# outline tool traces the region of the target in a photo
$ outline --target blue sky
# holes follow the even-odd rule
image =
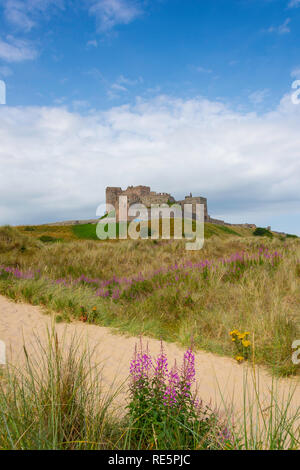
[[[155,190],[169,191],[180,198],[191,191],[208,197],[210,214],[234,222],[252,222],[300,234],[300,143],[299,139],[300,107],[291,102],[291,84],[300,77],[300,0],[0,0],[0,77],[7,86],[7,105],[0,105],[0,144],[1,182],[0,223],[37,223],[69,218],[94,217],[97,205],[103,202],[105,185],[126,186],[132,184],[148,184]]]

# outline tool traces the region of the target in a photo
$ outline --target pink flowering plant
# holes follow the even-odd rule
[[[141,341],[140,348],[135,348],[135,353],[130,365],[130,402],[128,406],[132,432],[131,438],[137,440],[140,448],[160,449],[169,448],[195,449],[201,440],[201,448],[219,447],[225,443],[224,433],[222,444],[219,439],[213,437],[212,429],[216,429],[218,425],[216,416],[196,398],[196,392],[191,391],[195,380],[195,357],[191,349],[186,350],[181,368],[176,363],[170,368],[162,345],[160,353],[154,360],[151,356],[148,347],[144,349]]]

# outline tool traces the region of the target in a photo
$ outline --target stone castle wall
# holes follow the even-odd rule
[[[172,203],[172,204],[176,203],[181,205],[183,210],[184,204],[192,204],[192,212],[194,215],[196,208],[196,204],[204,204],[205,212],[205,221],[208,221],[209,217],[207,207],[207,199],[203,197],[193,197],[190,193],[190,196],[186,196],[184,200],[177,201],[168,193],[159,193],[152,191],[150,187],[146,186],[130,186],[125,190],[119,187],[106,187],[106,204],[114,205],[116,212],[116,217],[119,218],[119,196],[127,196],[128,207],[134,204],[142,204],[148,208],[152,205],[158,205]]]
[[[130,186],[125,190],[123,190],[119,187],[106,187],[106,204],[110,204],[114,206],[116,211],[116,216],[118,219],[118,206],[119,196],[127,196],[127,200],[128,206],[135,204],[142,204],[149,208],[153,204],[161,204],[170,202],[174,203],[175,199],[171,195],[167,193],[158,193],[151,191],[150,187],[146,186]]]
[[[125,191],[120,187],[106,187],[106,204],[112,204],[115,208],[117,221],[119,218],[119,196],[127,196],[128,207],[134,204],[142,204],[148,208],[150,208],[152,204],[158,204],[158,205],[170,203],[175,203],[180,204],[183,210],[184,204],[192,204],[192,216],[195,217],[196,208],[196,204],[204,204],[204,221],[220,225],[238,226],[252,228],[256,229],[256,226],[251,224],[229,224],[222,220],[211,218],[208,212],[207,198],[199,196],[193,197],[192,194],[186,196],[184,200],[177,201],[168,193],[159,193],[152,191],[150,187],[141,185],[139,186],[129,186]],[[149,210],[149,219],[151,215]]]

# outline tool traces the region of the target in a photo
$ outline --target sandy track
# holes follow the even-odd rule
[[[81,338],[82,344],[87,340],[90,349],[94,351],[93,360],[102,364],[103,383],[108,387],[124,382],[128,378],[129,363],[132,357],[137,338],[112,333],[108,328],[85,324],[80,322],[76,322],[69,324],[54,324],[59,338],[66,334],[66,338],[70,338],[75,335]],[[20,365],[24,359],[23,345],[25,340],[27,350],[32,354],[36,344],[36,334],[40,337],[42,341],[46,341],[46,327],[51,328],[52,321],[51,316],[43,314],[41,308],[25,304],[14,303],[0,295],[0,339],[6,343],[8,361]],[[234,397],[234,407],[236,412],[241,411],[243,407],[243,386],[247,365],[238,365],[234,360],[199,351],[195,354],[196,373],[199,395],[206,403],[211,403],[221,409],[223,408],[220,390],[226,401],[231,401]],[[291,407],[292,412],[296,412],[300,405],[300,379],[282,379],[278,381],[278,393],[283,400],[287,397],[291,386],[296,388],[296,392],[293,397]],[[259,393],[261,397],[267,400],[272,386],[272,378],[264,368],[258,368],[260,388]],[[184,350],[175,344],[166,343],[165,348],[171,365],[176,359],[180,364]],[[155,355],[159,354],[160,342],[146,337],[143,342],[148,342],[150,351]],[[248,385],[249,392],[253,394],[253,387]],[[247,369],[251,373],[252,369]],[[249,382],[253,382],[250,378]]]

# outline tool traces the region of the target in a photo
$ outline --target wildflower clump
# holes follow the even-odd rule
[[[240,332],[239,330],[235,329],[229,333],[231,337],[231,339],[235,346],[236,354],[235,358],[238,363],[240,363],[244,361],[249,359],[251,350],[251,341],[247,338],[250,334],[250,332]]]
[[[81,313],[79,320],[85,323],[85,321],[86,323],[88,319],[87,312],[85,310],[84,306],[82,306],[80,307]]]
[[[97,307],[93,307],[90,312],[83,306],[81,306],[80,309],[80,315],[79,320],[83,322],[87,322],[87,321],[91,323],[95,321],[97,314]]]
[[[190,348],[184,354],[182,365],[178,367],[176,363],[170,367],[162,345],[160,353],[157,358],[153,359],[147,347],[145,351],[141,342],[140,349],[136,347],[134,356],[130,366],[130,402],[128,407],[133,439],[138,441],[140,448],[149,449],[181,449],[197,449],[201,442],[201,448],[220,448],[227,444],[227,438],[222,426],[218,422],[217,416],[199,401],[192,389],[195,382],[195,356]]]

